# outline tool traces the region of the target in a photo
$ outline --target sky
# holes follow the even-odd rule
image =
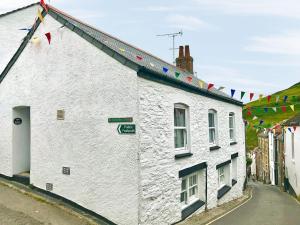
[[[223,86],[228,90],[235,89],[267,95],[286,88],[300,81],[300,0],[167,0],[133,0],[129,1],[115,0],[45,0],[51,5],[108,33],[149,52],[167,61],[172,63],[172,40],[168,37],[158,37],[157,34],[174,33],[183,30],[183,36],[176,38],[176,48],[180,45],[190,45],[190,50],[194,60],[194,67],[197,77],[209,83],[214,83],[216,87]],[[0,0],[0,14],[34,2],[30,0]]]

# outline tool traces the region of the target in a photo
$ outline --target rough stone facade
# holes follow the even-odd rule
[[[141,213],[140,220],[141,224],[154,225],[167,225],[181,220],[180,192],[181,188],[181,182],[178,176],[179,170],[189,167],[202,162],[207,162],[208,166],[208,207],[209,209],[238,197],[242,195],[243,184],[245,179],[245,136],[241,107],[186,92],[178,89],[139,78],[138,80],[139,94],[140,147],[141,195],[140,209]],[[174,160],[174,157],[176,153],[174,147],[174,103],[183,103],[189,106],[191,139],[191,152],[193,156],[183,159]],[[218,184],[218,172],[216,169],[216,165],[231,159],[231,154],[239,152],[238,163],[238,183],[220,200],[217,199]],[[218,114],[219,145],[221,149],[214,151],[209,151],[208,128],[208,109],[215,109]],[[236,145],[230,145],[229,132],[229,113],[234,111],[236,120]],[[204,207],[199,210],[203,211]]]

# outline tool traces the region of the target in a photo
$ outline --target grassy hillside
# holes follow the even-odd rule
[[[273,94],[269,104],[266,97],[260,101],[258,100],[250,103],[244,108],[250,107],[252,108],[251,112],[253,112],[251,116],[247,115],[247,110],[244,110],[243,114],[245,119],[253,125],[256,126],[258,125],[260,120],[264,120],[263,127],[270,127],[275,124],[291,117],[299,113],[300,113],[300,82],[287,89]],[[246,142],[247,150],[251,150],[257,147],[257,134],[255,129],[250,129],[248,126],[246,134]],[[274,112],[273,109],[269,108],[267,114],[264,110],[264,107],[277,107],[277,112]],[[283,112],[279,106],[287,106],[287,111]],[[278,104],[276,104],[276,96],[280,96],[280,100]],[[284,96],[289,96],[286,102],[283,101]],[[295,112],[290,107],[290,105],[295,105]],[[258,120],[253,120],[254,115],[258,117]]]

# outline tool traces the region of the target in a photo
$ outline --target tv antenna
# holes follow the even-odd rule
[[[170,38],[172,38],[172,42],[173,44],[171,50],[173,50],[173,62],[174,66],[176,62],[175,61],[175,50],[178,48],[175,48],[175,39],[177,36],[181,36],[183,35],[183,31],[181,30],[180,32],[174,33],[160,34],[155,36],[163,37],[162,36],[172,37]]]

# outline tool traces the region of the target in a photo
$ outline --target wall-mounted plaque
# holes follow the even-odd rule
[[[126,123],[130,122],[133,122],[133,118],[131,117],[124,117],[122,118],[108,118],[108,122],[111,123],[117,123],[128,122]]]
[[[13,122],[14,122],[15,125],[21,125],[22,123],[22,119],[20,118],[15,118]]]

